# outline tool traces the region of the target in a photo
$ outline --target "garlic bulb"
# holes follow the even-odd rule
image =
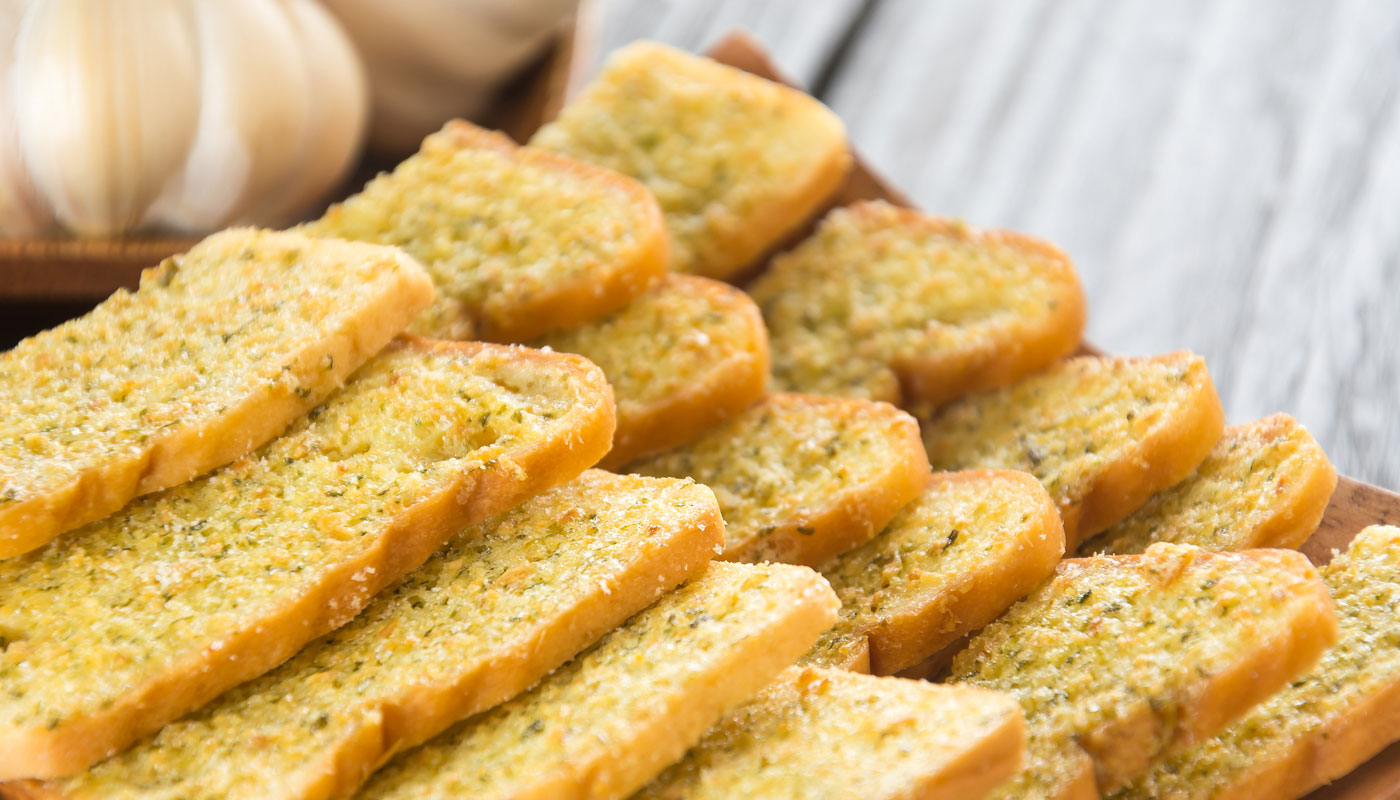
[[[0,79],[0,231],[10,235],[32,233],[50,220],[81,234],[109,235],[151,226],[201,232],[238,222],[284,224],[334,186],[355,161],[367,122],[367,86],[361,61],[337,23],[316,0],[0,0]]]
[[[370,145],[385,152],[406,153],[417,149],[423,137],[439,128],[448,118],[473,116],[482,110],[496,88],[540,51],[568,20],[579,0],[403,0],[391,3],[384,0],[325,0],[359,48],[369,68],[372,114]]]

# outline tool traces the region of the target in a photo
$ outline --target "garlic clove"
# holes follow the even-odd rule
[[[58,222],[82,234],[110,234],[134,227],[188,153],[198,117],[198,56],[190,30],[189,8],[186,0],[144,0],[140,5],[82,0],[51,0],[28,5],[20,27],[10,87],[14,94],[14,116],[20,153],[37,190],[49,199]]]
[[[308,98],[310,90],[299,42],[287,20],[285,6],[277,0],[184,0],[195,12],[194,36],[202,62],[198,126],[187,162],[156,200],[149,214],[150,222],[185,230],[209,230],[224,226],[243,209],[280,185],[296,167],[300,151],[287,143],[301,142],[309,123]]]
[[[20,150],[15,114],[8,112],[12,109],[11,72],[18,29],[25,4],[24,0],[0,0],[0,234],[11,236],[37,236],[53,224],[52,212],[37,194],[25,168]]]
[[[364,141],[369,105],[367,79],[359,55],[334,17],[316,0],[293,0],[288,9],[297,37],[302,43],[303,69],[307,71],[310,90],[307,100],[309,122],[301,143],[297,147],[297,171],[240,218],[252,224],[280,226],[296,220],[299,214],[307,211],[345,178],[357,160]]]
[[[372,112],[370,140],[373,147],[394,152],[415,150],[423,137],[454,116],[471,116],[483,108],[501,81],[513,74],[561,29],[578,0],[416,0],[410,13],[382,0],[325,0],[355,41],[369,67]]]

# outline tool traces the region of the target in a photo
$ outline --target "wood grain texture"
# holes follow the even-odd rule
[[[845,119],[856,147],[924,209],[1045,236],[1066,248],[1079,265],[1090,297],[1090,338],[1112,352],[1149,354],[1188,346],[1207,357],[1233,422],[1287,410],[1309,426],[1343,473],[1383,486],[1400,488],[1400,346],[1400,184],[1400,4],[1379,0],[1176,0],[929,0],[713,2],[702,0],[608,0],[600,37],[605,51],[634,38],[653,37],[698,50],[731,26],[747,27],[800,84],[824,84],[823,99]]]

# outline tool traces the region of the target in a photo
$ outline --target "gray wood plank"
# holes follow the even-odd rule
[[[837,69],[824,99],[845,118],[857,148],[928,210],[1043,235],[1064,246],[1077,261],[1090,296],[1090,338],[1114,352],[1148,353],[1188,347],[1207,356],[1231,419],[1242,422],[1280,409],[1295,414],[1313,430],[1344,473],[1393,488],[1400,482],[1400,346],[1400,218],[1400,5],[1382,0],[1176,0],[878,0]],[[859,10],[859,2],[733,2],[609,0],[604,47],[646,35],[695,49],[740,23],[767,43],[783,66],[810,85]]]
[[[769,47],[782,67],[793,77],[807,86],[813,85],[853,19],[858,15],[863,0],[768,0],[761,2],[746,0],[601,0],[601,55],[638,38],[654,39],[696,52],[702,51],[717,39],[736,27],[746,28]]]
[[[1111,351],[1148,353],[1188,347],[1207,356],[1231,418],[1241,421],[1282,409],[1309,425],[1344,472],[1385,486],[1400,487],[1400,414],[1392,397],[1400,390],[1400,349],[1386,346],[1400,335],[1400,248],[1393,209],[1400,205],[1390,114],[1400,75],[1395,3],[1234,0],[1227,2],[1007,2],[885,0],[871,17],[826,99],[848,120],[855,144],[927,209],[1041,234],[1063,245],[1077,261],[1090,296],[1091,338]]]

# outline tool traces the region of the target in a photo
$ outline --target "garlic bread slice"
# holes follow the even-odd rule
[[[715,490],[727,525],[724,561],[769,561],[814,565],[870,539],[905,505],[916,497],[927,481],[928,465],[918,439],[917,422],[889,404],[842,398],[782,394],[770,396],[680,448],[629,464],[628,471],[663,477],[691,477]]]
[[[892,678],[877,678],[838,670],[809,667],[790,669],[752,701],[735,710],[682,759],[635,796],[639,800],[799,800],[807,798],[861,798],[865,800],[964,800],[981,797],[1020,769],[1025,750],[1025,724],[1018,704],[1007,695],[963,686],[949,686]]]
[[[1063,554],[1063,531],[1057,511],[1043,487],[1029,474],[1006,471],[934,473],[918,498],[899,512],[871,541],[839,555],[819,567],[843,603],[840,622],[824,635],[814,652],[842,652],[834,643],[849,635],[868,637],[870,672],[888,676],[916,665],[961,637],[989,623],[1049,577]]]
[[[667,269],[668,243],[664,222],[653,195],[637,182],[615,173],[533,148],[516,146],[508,137],[456,119],[425,139],[421,149],[391,172],[373,179],[361,192],[330,208],[323,217],[302,227],[313,235],[395,245],[421,261],[437,287],[437,301],[414,322],[411,332],[435,338],[524,342],[549,332],[583,324],[621,308],[652,285]]]
[[[1007,385],[1075,351],[1082,336],[1086,316],[1084,292],[1068,256],[1049,243],[1014,232],[974,228],[960,221],[933,217],[875,200],[832,211],[809,239],[775,258],[771,268],[750,286],[771,334],[775,389],[882,400],[902,405],[939,405],[965,394]]]
[[[656,287],[609,317],[535,341],[533,346],[580,354],[601,367],[615,391],[618,421],[612,449],[600,466],[614,469],[638,458],[682,445],[761,399],[766,392],[769,368],[768,338],[758,309],[744,292],[721,282],[695,276],[669,275]]]
[[[1337,482],[1337,472],[1318,443],[1304,427],[1287,414],[1277,414],[1248,424],[1228,427],[1210,454],[1187,479],[1154,495],[1145,505],[1080,548],[1086,553],[1139,553],[1155,541],[1168,541],[1217,550],[1237,550],[1266,547],[1297,549],[1310,537],[1320,523]]]
[[[180,484],[249,452],[268,441],[343,384],[347,376],[398,335],[433,298],[431,281],[415,261],[390,248],[315,240],[293,233],[235,229],[211,235],[187,252],[144,272],[137,292],[120,290],[86,315],[30,337],[0,357],[0,559],[33,550],[62,533],[115,512],[134,497]]]
[[[980,632],[954,660],[950,680],[1009,693],[1021,702],[1029,728],[1029,767],[997,792],[997,798],[1081,796],[1085,785],[1107,794],[1146,772],[1152,761],[1203,742],[1309,669],[1338,636],[1337,618],[1323,582],[1307,559],[1298,552],[1266,549],[1223,554],[1180,545],[1155,544],[1143,554],[1063,560],[1051,580]],[[1092,765],[1087,784],[1084,773],[1085,754]]]
[[[459,798],[486,800],[533,797],[626,798],[679,758],[730,710],[752,697],[798,657],[834,619],[837,601],[819,575],[803,567],[712,563],[701,576],[662,598],[521,696],[493,710],[469,720],[386,766],[359,795],[367,800]]]
[[[673,269],[724,280],[737,276],[800,227],[836,193],[851,164],[843,125],[837,116],[810,95],[716,62],[653,42],[636,42],[614,52],[596,78],[530,141],[532,145],[605,167],[640,180],[657,196],[672,237]]]
[[[24,556],[0,562],[0,623],[8,643],[0,655],[0,779],[70,776],[287,659],[311,640],[348,622],[380,591],[420,564],[458,531],[575,477],[605,453],[614,422],[611,395],[600,370],[579,357],[504,346],[412,340],[387,349],[359,371],[345,388],[262,449],[196,481],[140,499],[116,514]]]
[[[200,800],[240,796],[285,800],[349,796],[372,771],[395,753],[425,741],[457,721],[511,698],[703,567],[722,540],[722,520],[711,492],[690,482],[613,475],[593,469],[572,482],[459,533],[403,581],[380,594],[352,622],[314,642],[278,668],[224,694],[209,705],[163,728],[156,736],[74,778],[28,787],[31,795],[69,800],[151,797],[156,786],[161,796]]]
[[[1339,612],[1341,640],[1324,654],[1315,667],[1218,735],[1155,765],[1149,772],[1113,796],[1120,798],[1170,797],[1185,800],[1300,797],[1354,770],[1400,737],[1400,622],[1395,614],[1400,605],[1400,528],[1374,525],[1358,533],[1348,548],[1320,571]]]
[[[925,418],[923,437],[934,470],[955,470],[980,468],[1020,470],[1036,475],[1054,499],[1063,520],[1067,552],[1074,552],[1082,541],[1121,520],[1159,491],[1185,479],[1209,454],[1223,432],[1223,411],[1204,361],[1191,353],[1181,352],[1150,358],[1081,357],[1067,360],[1005,388],[966,397]]]

